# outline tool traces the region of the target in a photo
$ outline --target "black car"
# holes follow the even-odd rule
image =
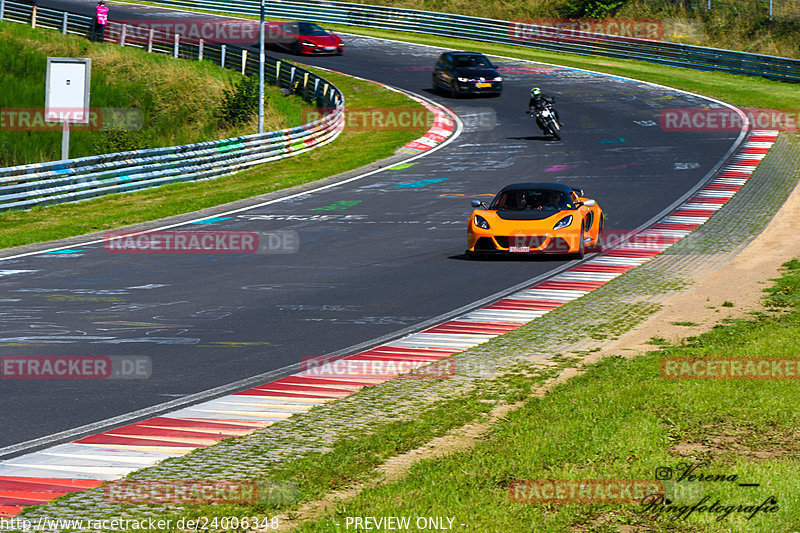
[[[444,52],[439,58],[434,68],[432,82],[434,91],[446,90],[454,97],[464,94],[489,94],[498,97],[502,91],[502,78],[495,68],[497,68],[484,54],[462,51],[460,52]]]

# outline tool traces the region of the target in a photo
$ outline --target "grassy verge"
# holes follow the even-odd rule
[[[130,110],[121,124],[112,124],[106,112],[97,121],[98,130],[86,131],[73,126],[70,141],[70,157],[79,157],[111,152],[152,147],[169,146],[236,136],[258,131],[253,121],[230,125],[221,120],[220,107],[225,91],[231,91],[242,75],[206,62],[179,61],[162,54],[147,54],[135,49],[90,42],[84,38],[7,22],[0,22],[0,104],[4,111],[0,135],[0,167],[60,159],[61,147],[61,129],[57,124],[44,131],[19,131],[14,127],[21,122],[12,112],[16,109],[42,109],[45,101],[46,57],[88,57],[92,59],[91,108]],[[282,98],[278,88],[268,87],[265,118],[268,131],[300,124],[302,112],[309,107],[299,98]]]
[[[789,407],[800,401],[796,380],[683,381],[662,379],[660,365],[666,357],[712,358],[717,357],[796,357],[800,340],[800,261],[787,262],[785,274],[769,292],[768,305],[782,313],[757,313],[753,319],[731,321],[695,338],[634,359],[611,357],[587,368],[585,373],[557,387],[543,398],[532,398],[493,428],[491,436],[470,451],[416,464],[404,480],[364,491],[352,502],[337,506],[323,519],[302,525],[299,531],[346,531],[346,517],[364,516],[447,517],[471,531],[519,531],[522,525],[528,531],[607,531],[630,530],[663,531],[793,531],[800,520],[797,496],[800,485],[800,446],[797,433],[800,415]],[[510,501],[509,485],[516,480],[646,480],[665,479],[668,471],[673,477],[663,482],[670,505],[604,502],[570,503],[565,501],[524,503]],[[687,468],[697,468],[691,473],[724,476],[724,481],[676,480]],[[772,497],[776,500],[777,512],[742,512],[734,506],[757,506]],[[706,507],[718,501],[723,510],[690,509],[706,497]],[[756,483],[752,488],[739,483]]]
[[[10,247],[79,235],[193,211],[278,190],[313,181],[362,166],[392,155],[398,147],[418,137],[425,132],[425,128],[419,130],[387,131],[360,131],[356,129],[346,129],[337,140],[319,150],[206,182],[178,184],[122,195],[114,195],[76,204],[65,204],[29,210],[0,213],[0,247]],[[371,83],[359,81],[346,76],[327,72],[318,72],[342,90],[349,106],[360,108],[380,107],[401,108],[419,108],[418,104],[401,95]]]

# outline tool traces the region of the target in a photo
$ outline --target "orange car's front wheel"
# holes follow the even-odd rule
[[[585,223],[586,222],[582,221],[579,241],[579,248],[576,253],[572,254],[575,259],[582,259],[585,254]]]

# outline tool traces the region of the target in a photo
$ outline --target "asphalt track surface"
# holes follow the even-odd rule
[[[463,256],[471,198],[487,198],[509,182],[546,180],[581,187],[605,209],[607,229],[633,229],[646,222],[704,179],[734,145],[736,133],[668,133],[659,128],[659,111],[669,108],[716,106],[705,99],[635,81],[498,58],[506,85],[502,97],[452,99],[430,91],[431,68],[441,50],[347,35],[345,56],[302,58],[302,62],[368,78],[421,94],[454,109],[466,124],[457,140],[406,168],[385,171],[346,184],[241,212],[210,224],[184,226],[176,229],[265,231],[290,230],[299,234],[299,252],[285,255],[137,255],[109,253],[99,244],[75,248],[72,253],[50,253],[0,261],[0,346],[2,355],[49,356],[62,355],[147,356],[153,361],[150,379],[122,380],[0,380],[3,426],[1,448],[135,411],[294,364],[306,357],[347,351],[349,347],[385,337],[562,267],[566,261],[554,259],[470,261]],[[533,121],[524,114],[531,85],[555,96],[565,129],[562,143],[541,137]],[[111,20],[124,16],[165,18],[162,10],[111,5]],[[44,1],[38,5],[90,14],[95,3]]]

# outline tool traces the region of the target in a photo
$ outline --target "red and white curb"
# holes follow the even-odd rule
[[[434,116],[434,120],[432,126],[427,133],[420,138],[410,142],[397,151],[408,154],[414,154],[427,151],[438,145],[452,135],[456,127],[455,121],[452,116],[441,108],[431,104],[410,94],[406,94],[412,99],[418,102],[431,112]]]
[[[327,364],[311,363],[305,371],[243,391],[188,407],[173,412],[15,458],[0,463],[0,516],[15,516],[23,507],[46,502],[62,495],[92,488],[168,458],[186,454],[193,450],[210,446],[225,438],[243,435],[268,426],[324,403],[349,396],[365,386],[381,383],[442,360],[512,330],[590,292],[628,271],[648,261],[704,223],[742,188],[777,138],[777,131],[753,131],[730,163],[720,170],[717,176],[676,209],[639,234],[656,238],[623,245],[527,289],[521,290],[489,305],[423,331]]]

